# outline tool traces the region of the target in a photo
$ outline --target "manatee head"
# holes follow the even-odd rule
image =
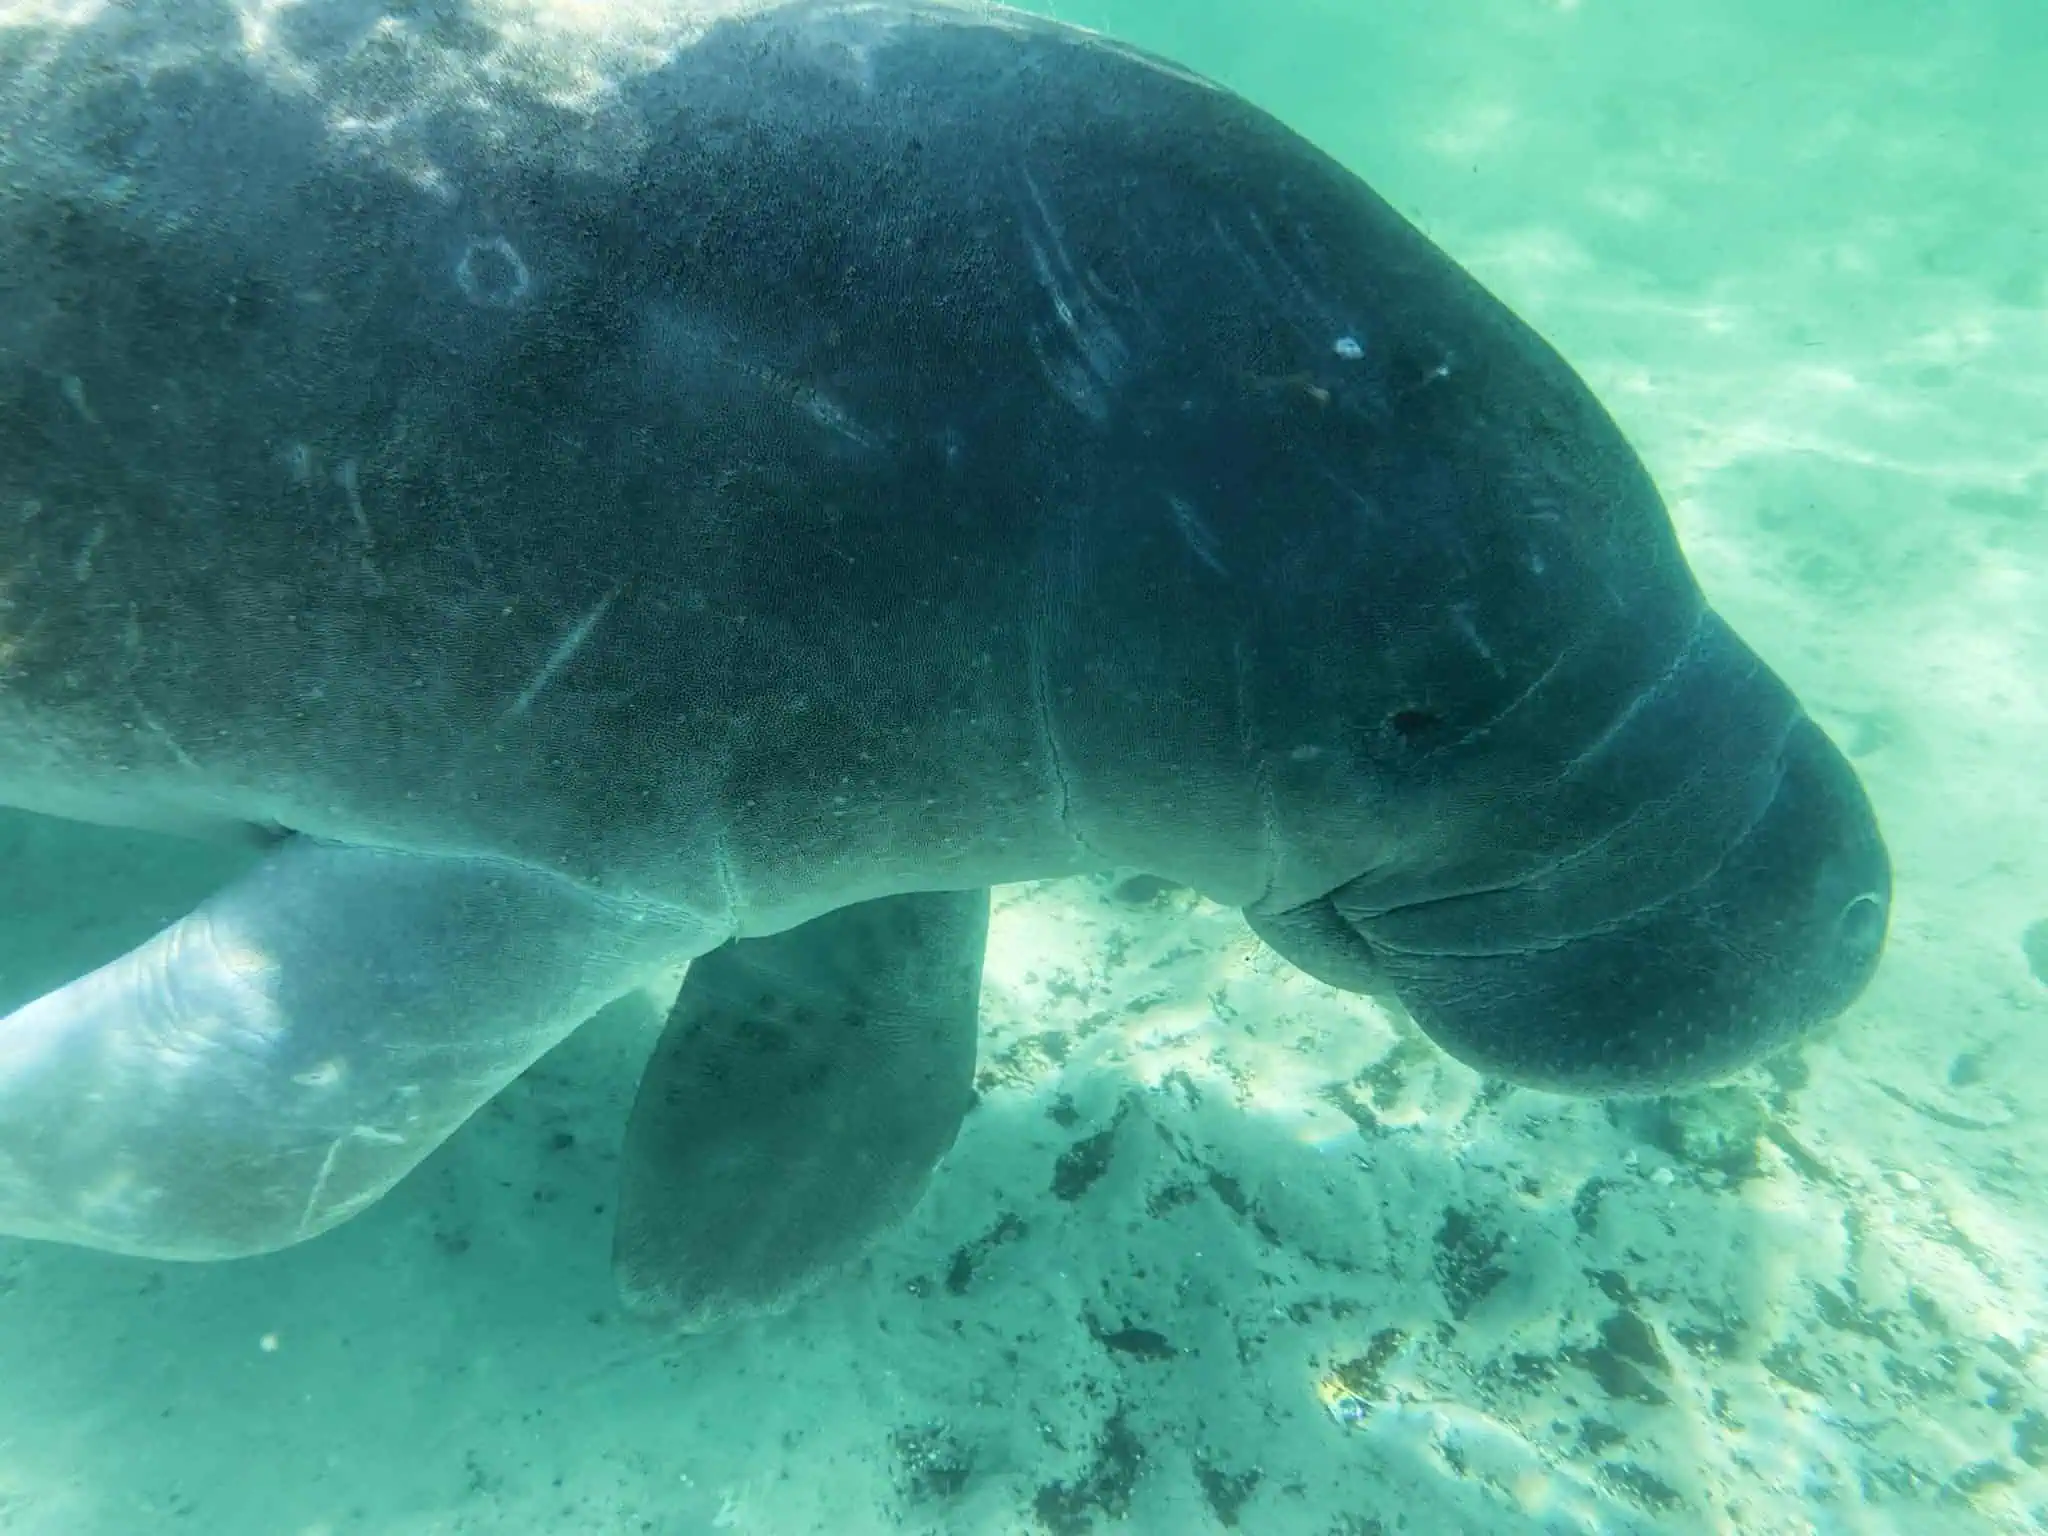
[[[1870,978],[1887,929],[1891,882],[1885,846],[1857,776],[1784,683],[1709,604],[1687,561],[1662,495],[1619,424],[1558,351],[1344,170],[1270,133],[1200,137],[1254,146],[1215,201],[1200,336],[1231,365],[1203,390],[1165,389],[1129,454],[1138,466],[1121,504],[1192,509],[1174,524],[1155,516],[1148,548],[1188,543],[1181,562],[1129,559],[1126,614],[1191,595],[1171,655],[1220,655],[1197,742],[1180,756],[1203,766],[1154,793],[1162,807],[1221,826],[1203,846],[1257,850],[1232,865],[1202,864],[1165,810],[1141,863],[1236,903],[1280,953],[1333,984],[1392,994],[1443,1048],[1480,1069],[1529,1085],[1570,1092],[1655,1092],[1724,1075],[1796,1040],[1849,1005]],[[1093,687],[1106,740],[1127,708],[1100,666],[1075,681]],[[1142,519],[1128,510],[1112,526],[1128,540]]]
[[[1674,660],[1557,764],[1548,791],[1525,783],[1503,788],[1499,821],[1473,811],[1463,838],[1458,815],[1438,815],[1446,836],[1413,838],[1436,857],[1394,857],[1310,903],[1252,921],[1312,971],[1341,985],[1393,995],[1437,1045],[1476,1069],[1533,1087],[1572,1093],[1660,1092],[1721,1077],[1796,1041],[1849,1006],[1873,975],[1886,934],[1891,895],[1889,859],[1869,801],[1848,761],[1778,680],[1710,609]],[[1440,782],[1485,778],[1523,754],[1482,737],[1462,744],[1480,763],[1461,774],[1452,749],[1435,768]]]

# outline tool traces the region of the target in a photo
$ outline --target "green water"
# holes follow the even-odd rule
[[[650,1347],[616,1318],[604,1264],[619,1129],[655,1017],[624,1007],[543,1062],[378,1208],[317,1244],[241,1265],[187,1269],[0,1240],[0,1532],[61,1536],[703,1532],[1355,1536],[1557,1533],[2015,1533],[2048,1530],[2048,937],[2048,534],[2048,7],[2025,0],[1135,0],[1036,7],[1173,57],[1260,102],[1354,169],[1567,354],[1643,452],[1708,593],[1851,754],[1882,816],[1899,886],[1885,969],[1849,1018],[1795,1056],[1692,1099],[1602,1106],[1491,1092],[1369,1011],[1277,970],[1230,915],[1173,894],[1137,907],[1090,881],[1003,893],[989,955],[981,1106],[918,1213],[854,1277],[790,1317],[684,1347]],[[9,1004],[172,917],[233,864],[145,838],[1,821]]]

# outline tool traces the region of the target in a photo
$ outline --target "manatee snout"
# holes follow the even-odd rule
[[[1532,1087],[1585,1094],[1663,1092],[1722,1077],[1793,1043],[1852,1004],[1875,971],[1887,929],[1891,899],[1891,867],[1871,806],[1849,762],[1819,728],[1801,714],[1772,761],[1758,768],[1776,780],[1758,816],[1739,831],[1702,880],[1585,931],[1481,953],[1475,945],[1403,946],[1399,912],[1360,923],[1378,975],[1441,1048],[1476,1068]],[[1490,908],[1505,892],[1460,898],[1459,927],[1474,937],[1486,933]],[[1625,885],[1632,873],[1624,858],[1607,875]]]
[[[1644,688],[1616,688],[1565,737],[1547,740],[1548,768],[1529,770],[1530,744],[1475,732],[1472,753],[1439,766],[1465,814],[1418,816],[1411,838],[1426,853],[1386,862],[1311,903],[1278,913],[1246,912],[1257,932],[1295,964],[1335,986],[1395,999],[1439,1046],[1476,1069],[1531,1087],[1579,1094],[1660,1093],[1723,1077],[1793,1043],[1849,1007],[1871,979],[1885,940],[1891,904],[1890,862],[1870,803],[1851,765],[1773,672],[1709,609],[1676,659]]]

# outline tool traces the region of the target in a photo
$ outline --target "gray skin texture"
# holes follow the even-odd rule
[[[1252,106],[1175,68],[1057,24],[943,2],[689,7],[605,39],[466,5],[308,4],[248,26],[224,0],[143,0],[64,23],[0,5],[0,801],[72,818],[284,838],[263,863],[150,944],[0,1021],[0,1229],[132,1252],[208,1258],[296,1242],[361,1209],[601,1001],[728,940],[777,935],[858,901],[1126,866],[1240,907],[1280,953],[1333,983],[1392,995],[1454,1055],[1512,1080],[1568,1092],[1655,1091],[1720,1075],[1795,1040],[1852,1001],[1876,965],[1890,900],[1888,859],[1856,777],[1778,679],[1703,603],[1644,467],[1566,363],[1352,175]]]

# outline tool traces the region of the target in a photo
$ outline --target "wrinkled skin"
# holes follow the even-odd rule
[[[1720,1074],[1792,1041],[1851,1002],[1875,966],[1890,902],[1887,857],[1855,775],[1782,684],[1704,604],[1644,467],[1564,361],[1349,173],[1243,101],[1169,67],[1054,23],[925,1],[678,10],[671,35],[615,52],[569,30],[502,48],[489,13],[449,3],[392,23],[353,0],[286,11],[257,53],[224,0],[145,0],[75,20],[0,29],[0,802],[78,819],[283,836],[267,860],[148,946],[0,1021],[0,1229],[133,1252],[202,1258],[281,1247],[359,1211],[597,1004],[729,939],[779,934],[856,902],[1122,866],[1151,871],[1240,908],[1283,955],[1337,984],[1391,993],[1444,1048],[1490,1073],[1562,1091],[1656,1090]]]

